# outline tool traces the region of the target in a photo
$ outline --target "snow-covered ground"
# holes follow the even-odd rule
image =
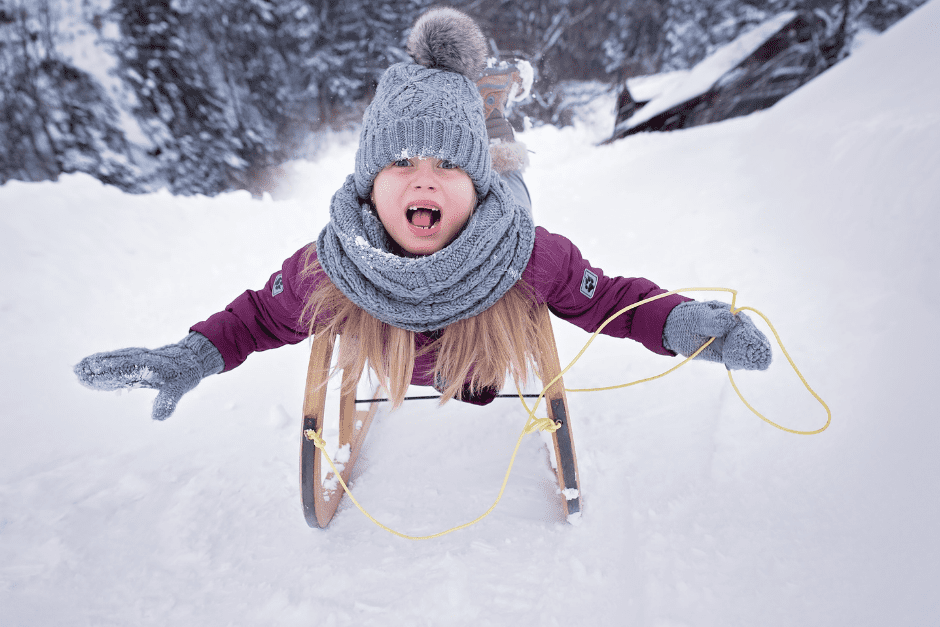
[[[537,435],[526,438],[502,504],[481,524],[437,540],[416,543],[392,537],[345,504],[327,531],[308,529],[299,507],[297,459],[307,344],[256,355],[236,371],[204,381],[165,424],[148,419],[153,392],[98,394],[80,387],[70,369],[84,355],[105,349],[168,344],[248,287],[260,287],[282,259],[316,235],[327,216],[327,202],[353,164],[354,145],[340,137],[316,163],[295,166],[293,199],[259,202],[239,193],[213,199],[124,195],[85,176],[0,187],[0,323],[5,332],[0,370],[0,625],[325,625],[923,626],[940,624],[940,497],[940,412],[937,408],[940,204],[940,62],[940,0],[933,0],[849,59],[762,114],[669,134],[644,134],[598,148],[612,116],[570,130],[536,129],[523,135],[533,153],[529,181],[539,223],[570,236],[593,262],[609,271],[652,278],[664,286],[715,285],[740,289],[739,301],[768,313],[804,374],[833,410],[833,426],[816,437],[786,434],[760,421],[739,403],[721,367],[696,362],[665,379],[615,392],[570,395],[585,503],[582,525],[562,522],[544,447]],[[484,408],[416,403],[376,419],[353,488],[374,516],[405,533],[431,533],[471,520],[493,502],[524,415],[511,399]],[[802,430],[819,427],[826,417],[778,354],[772,370],[737,378],[747,397],[774,420]],[[603,338],[567,378],[568,388],[618,383],[661,371],[673,363],[632,343]],[[563,360],[572,357],[588,336],[560,322],[555,325]]]

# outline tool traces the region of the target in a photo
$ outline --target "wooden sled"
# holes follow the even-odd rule
[[[322,434],[327,392],[327,383],[334,346],[332,339],[322,335],[314,338],[308,369],[302,421],[300,463],[300,486],[304,514],[308,525],[315,528],[325,528],[333,517],[343,494],[342,486],[333,480],[331,470],[325,478],[321,474],[321,451],[307,435],[308,429]],[[559,378],[546,393],[544,399],[549,416],[559,427],[553,434],[556,473],[564,512],[569,522],[576,521],[581,511],[580,485],[575,450],[563,380]],[[378,407],[378,402],[367,403],[365,410],[356,410],[355,393],[341,394],[339,425],[339,446],[350,444],[349,458],[339,474],[347,484]],[[561,370],[547,306],[541,306],[539,313],[540,331],[547,340],[550,352],[539,357],[538,370],[545,383],[554,379]],[[342,374],[344,384],[350,380],[358,382],[363,373],[344,370]]]

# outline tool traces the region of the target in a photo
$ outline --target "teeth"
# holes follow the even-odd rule
[[[406,216],[409,222],[420,228],[428,229],[433,227],[434,224],[441,220],[441,211],[434,207],[421,206],[417,205],[412,205],[407,208],[406,212]],[[426,225],[416,224],[414,222],[414,213],[419,210],[428,211],[431,213],[430,223]]]

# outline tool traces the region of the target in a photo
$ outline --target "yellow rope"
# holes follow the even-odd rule
[[[361,512],[379,527],[403,539],[416,540],[434,539],[471,526],[488,516],[497,506],[503,495],[522,441],[527,434],[541,430],[553,432],[560,427],[549,418],[536,418],[535,413],[547,391],[573,367],[604,328],[617,317],[637,307],[674,294],[685,292],[726,292],[732,294],[731,312],[735,314],[746,309],[758,315],[767,323],[783,353],[805,387],[827,412],[827,420],[824,426],[814,431],[800,431],[784,427],[768,419],[750,405],[738,388],[729,369],[728,374],[733,388],[747,408],[768,424],[790,433],[805,435],[819,434],[827,428],[831,421],[831,412],[827,404],[809,385],[784,347],[779,335],[767,316],[752,307],[736,307],[737,291],[729,288],[701,287],[690,287],[673,290],[638,302],[622,309],[607,318],[593,334],[574,358],[559,374],[544,386],[532,408],[528,406],[521,391],[517,389],[520,400],[529,416],[515,446],[499,492],[494,502],[482,515],[471,521],[441,532],[423,536],[409,536],[392,529],[377,520],[362,507],[353,495],[325,449],[325,443],[320,434],[312,430],[305,430],[304,435],[321,451],[346,494]],[[694,353],[677,365],[658,375],[623,384],[598,388],[566,389],[567,392],[580,392],[599,391],[623,388],[661,378],[673,372],[693,359],[713,342],[712,337]]]
[[[831,411],[826,403],[809,385],[784,346],[779,334],[767,316],[758,310],[749,306],[736,307],[737,291],[729,288],[703,287],[688,287],[674,290],[640,301],[622,309],[610,316],[593,334],[581,350],[569,364],[546,388],[559,379],[576,363],[607,324],[626,312],[647,303],[681,292],[726,292],[732,294],[731,313],[736,314],[745,310],[750,311],[758,315],[766,322],[788,362],[804,386],[826,411],[828,419],[821,428],[810,431],[795,430],[780,425],[768,419],[754,408],[744,397],[735,383],[732,372],[728,369],[728,376],[733,388],[745,406],[763,421],[781,430],[798,435],[811,435],[820,433],[828,428],[831,422]],[[596,388],[566,389],[566,392],[581,392],[602,391],[623,388],[661,378],[673,372],[693,359],[710,344],[715,340],[711,338],[693,354],[675,366],[664,372],[654,376],[623,384]]]

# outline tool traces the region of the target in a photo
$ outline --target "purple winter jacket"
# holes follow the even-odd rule
[[[592,333],[611,315],[626,306],[666,291],[644,278],[609,277],[588,262],[570,240],[537,226],[532,255],[521,279],[532,288],[538,303],[547,303],[552,314]],[[238,366],[252,353],[301,342],[308,337],[307,327],[299,320],[308,293],[317,287],[317,280],[328,280],[322,273],[319,279],[302,279],[304,247],[285,261],[281,269],[273,274],[263,289],[245,291],[223,310],[190,328],[206,336],[222,354],[226,372]],[[654,353],[674,356],[662,346],[663,329],[667,316],[676,305],[690,299],[677,295],[672,295],[626,312],[605,327],[603,334],[637,340]],[[431,386],[435,354],[426,354],[415,362],[412,385]],[[430,334],[415,333],[417,349],[434,341]],[[483,405],[493,398],[466,399]]]

